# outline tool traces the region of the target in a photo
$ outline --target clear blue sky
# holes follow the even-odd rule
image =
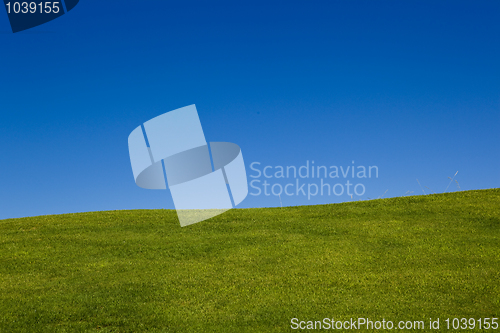
[[[358,199],[385,197],[404,195],[407,191],[422,194],[416,179],[436,192],[444,191],[455,171],[462,190],[500,187],[500,1],[157,1],[81,1],[71,12],[42,26],[15,34],[11,32],[6,12],[0,8],[0,176],[0,218],[101,210],[174,207],[168,191],[143,190],[135,185],[128,155],[127,137],[135,127],[159,114],[195,103],[208,141],[232,141],[241,147],[249,176],[255,174],[248,166],[254,161],[267,165],[304,165],[307,160],[326,166],[375,165],[380,169],[378,179],[363,180],[367,192]],[[347,201],[351,198],[344,196],[282,197],[284,206]],[[248,196],[240,207],[279,206],[277,196]],[[284,184],[287,180],[270,180]],[[448,190],[456,191],[455,183]]]

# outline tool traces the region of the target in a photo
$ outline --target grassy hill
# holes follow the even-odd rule
[[[173,210],[110,211],[2,220],[0,224],[0,332],[278,332],[301,331],[291,329],[291,319],[318,321],[328,318],[348,320],[363,317],[375,321],[424,321],[427,332],[430,318],[440,320],[440,331],[447,331],[444,320],[448,318],[500,318],[500,189],[492,189],[315,206],[232,210],[209,220],[181,229]]]

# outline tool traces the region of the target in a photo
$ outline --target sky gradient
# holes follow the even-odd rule
[[[128,155],[127,138],[131,131],[144,122],[170,110],[196,104],[207,141],[227,141],[240,145],[249,177],[254,174],[249,164],[260,161],[261,166],[303,166],[308,160],[324,166],[377,165],[380,177],[363,181],[367,191],[362,197],[334,196],[281,196],[283,205],[304,205],[406,195],[422,193],[416,178],[427,193],[444,191],[454,173],[462,190],[500,187],[500,19],[500,1],[403,1],[237,1],[194,2],[140,1],[109,2],[82,0],[70,13],[36,28],[12,34],[6,12],[0,9],[0,174],[0,219],[28,216],[117,209],[174,208],[168,191],[144,190],[135,185]],[[281,205],[278,196],[248,196],[239,207],[264,207]],[[271,179],[272,183],[286,184],[292,181]],[[458,190],[454,182],[447,191]]]

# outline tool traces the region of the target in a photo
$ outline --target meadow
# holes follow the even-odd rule
[[[181,229],[174,210],[141,210],[96,212],[0,220],[0,332],[292,332],[292,321],[321,321],[325,318],[348,320],[352,318],[393,321],[424,321],[427,332],[430,319],[440,318],[440,329],[432,330],[446,332],[445,318],[500,318],[500,188],[312,206],[248,209],[235,209],[208,220]]]

